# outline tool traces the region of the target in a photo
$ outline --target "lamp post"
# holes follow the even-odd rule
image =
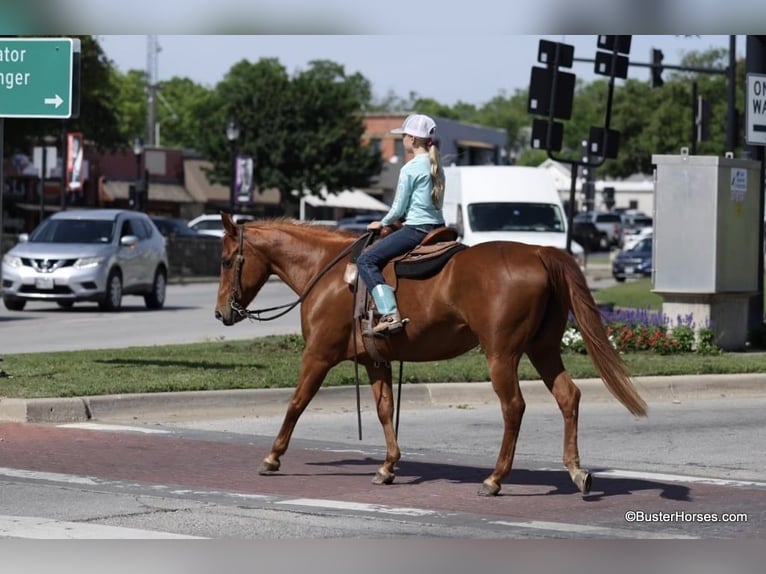
[[[234,120],[230,120],[226,129],[226,136],[230,143],[230,155],[231,167],[230,186],[229,209],[230,213],[234,213],[235,198],[236,190],[236,175],[237,169],[236,162],[237,156],[236,143],[239,137],[239,127]]]
[[[135,137],[133,144],[133,150],[136,160],[136,178],[134,186],[134,192],[132,200],[132,208],[138,210],[140,202],[139,197],[142,192],[141,187],[141,159],[144,149],[143,142],[140,137]]]
[[[45,186],[48,167],[47,163],[48,149],[49,145],[56,140],[50,136],[44,136],[42,140],[43,144],[42,151],[42,171],[40,179],[39,214],[39,221],[42,222],[45,217]]]

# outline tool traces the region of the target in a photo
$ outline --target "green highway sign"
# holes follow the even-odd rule
[[[0,38],[0,117],[41,118],[68,118],[72,116],[73,56],[74,40],[67,38]]]

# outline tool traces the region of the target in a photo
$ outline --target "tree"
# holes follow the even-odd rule
[[[262,59],[255,64],[244,60],[234,65],[210,95],[199,102],[196,112],[203,118],[202,131],[199,135],[200,149],[215,165],[210,177],[213,181],[228,182],[231,171],[230,150],[224,134],[227,122],[233,119],[240,125],[240,135],[236,145],[240,153],[254,157],[254,181],[262,188],[277,188],[281,191],[283,207],[290,212],[295,212],[302,191],[317,194],[324,188],[333,193],[347,188],[367,186],[373,176],[379,173],[381,161],[369,147],[360,143],[364,132],[363,113],[371,102],[369,83],[359,74],[346,76],[342,66],[328,61],[317,61],[291,79],[277,59]]]
[[[199,145],[199,136],[201,132],[202,120],[196,112],[210,96],[211,90],[187,78],[174,77],[167,81],[160,83],[157,90],[157,116],[160,127],[161,141],[162,146],[186,149],[197,149]]]
[[[291,136],[290,145],[286,146],[284,167],[287,175],[287,186],[282,188],[283,196],[293,198],[292,190],[306,190],[316,195],[325,188],[330,192],[337,192],[350,187],[367,187],[372,176],[377,175],[381,167],[381,159],[374,154],[369,146],[360,144],[364,133],[363,111],[371,98],[369,84],[359,73],[347,77],[342,66],[328,61],[313,61],[308,70],[299,73],[292,79],[290,87],[290,103],[293,113],[288,117]]]
[[[136,137],[143,137],[146,132],[147,102],[146,94],[148,81],[146,71],[131,70],[124,74],[116,70],[112,70],[112,81],[115,87],[115,101],[118,111],[118,124],[122,142],[127,146]]]

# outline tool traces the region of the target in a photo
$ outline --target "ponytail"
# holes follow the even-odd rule
[[[435,207],[441,209],[443,202],[445,187],[445,177],[441,162],[440,153],[436,144],[430,140],[428,147],[428,152],[430,163],[430,171],[432,183],[431,199]]]

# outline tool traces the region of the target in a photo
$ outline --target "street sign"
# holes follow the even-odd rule
[[[72,117],[73,40],[68,38],[0,38],[0,117],[39,118],[68,118]]]
[[[747,78],[746,107],[746,143],[750,145],[766,145],[766,75],[748,73]]]

